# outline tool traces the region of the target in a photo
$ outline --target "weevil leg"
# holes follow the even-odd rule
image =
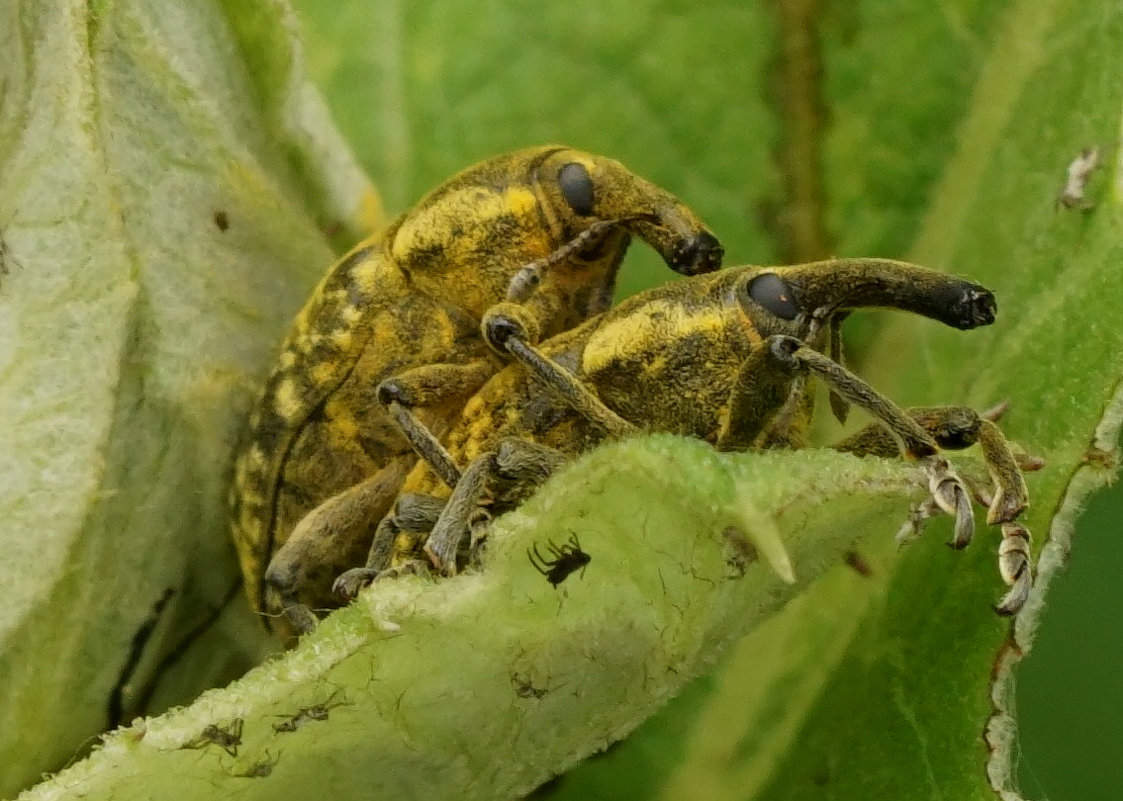
[[[379,527],[384,533],[376,536],[366,563],[367,568],[382,571],[391,569],[396,557],[407,557],[411,554],[418,555],[421,540],[433,529],[447,503],[446,499],[418,493],[406,493],[400,497],[392,513],[383,520]]]
[[[995,611],[1004,616],[1014,615],[1025,605],[1033,584],[1033,577],[1031,555],[1030,533],[1025,527],[1015,522],[1002,524],[1002,533],[1003,539],[999,549],[999,565],[1002,578],[1011,589],[999,602],[995,607]]]
[[[994,486],[996,490],[988,509],[987,522],[992,525],[1012,523],[1028,506],[1028,493],[1022,472],[1017,459],[1004,435],[995,423],[987,419],[980,419],[979,443]]]
[[[486,509],[478,508],[469,521],[470,548],[470,557],[473,562],[477,562],[485,544],[490,523],[493,518],[492,514]]]
[[[551,561],[540,552],[536,543],[527,549],[528,558],[536,570],[544,576],[548,575],[550,569],[552,565]]]
[[[432,466],[437,475],[451,488],[455,486],[460,476],[460,470],[434,433],[411,410],[421,407],[433,407],[458,399],[466,398],[476,391],[494,374],[497,364],[489,360],[478,360],[464,364],[430,364],[410,369],[382,381],[376,389],[376,395],[418,455]]]
[[[985,462],[996,488],[988,508],[988,522],[1002,524],[1003,541],[999,551],[999,568],[1004,581],[1011,589],[995,608],[999,614],[1012,615],[1019,611],[1028,597],[1033,582],[1029,531],[1014,520],[1029,504],[1019,459],[993,420],[960,407],[922,411],[923,425],[839,365],[790,337],[773,337],[773,350],[780,360],[791,359],[804,369],[817,375],[847,400],[866,409],[889,431],[905,453],[921,459],[928,476],[933,503],[956,518],[953,547],[963,547],[970,541],[974,526],[967,486],[934,451],[939,440],[948,448],[965,447],[976,442],[981,446]],[[925,426],[937,430],[935,438],[926,431]],[[916,524],[923,515],[917,515],[909,522]],[[973,417],[977,424],[963,424]]]
[[[386,515],[378,525],[365,566],[347,570],[337,577],[332,587],[334,594],[347,599],[354,598],[360,590],[378,578],[415,572],[424,563],[412,558],[399,565],[393,566],[394,555],[411,552],[412,548],[402,542],[417,539],[432,529],[439,517],[446,503],[444,499],[416,493],[406,493],[399,498],[392,512]]]
[[[975,523],[968,489],[966,483],[951,467],[947,460],[937,457],[928,457],[925,467],[928,478],[930,494],[937,507],[954,518],[953,538],[950,545],[958,550],[966,547],[974,537]]]
[[[938,407],[910,407],[903,410],[906,415],[927,432],[940,448],[954,450],[967,448],[978,441],[981,422],[980,415],[969,407],[953,406]],[[874,455],[893,458],[900,453],[898,441],[880,421],[870,424],[834,445],[834,449],[859,455]]]
[[[935,439],[903,410],[864,381],[840,365],[794,338],[785,336],[772,336],[766,342],[773,356],[794,372],[813,375],[839,394],[844,400],[865,410],[880,422],[890,433],[899,446],[900,451],[910,458],[921,459],[935,455],[940,450]]]
[[[371,477],[326,500],[302,518],[284,543],[273,556],[263,577],[264,607],[269,614],[283,615],[273,628],[289,627],[296,633],[305,633],[313,627],[316,619],[311,609],[338,606],[330,591],[332,579],[343,569],[358,562],[369,545],[370,532],[390,508],[401,484],[416,460],[412,454],[396,458]]]
[[[454,460],[435,435],[405,406],[395,401],[391,401],[385,404],[390,415],[409,442],[415,453],[428,463],[447,486],[454,487],[460,478],[460,471]]]
[[[929,497],[911,509],[905,521],[895,535],[895,540],[900,546],[920,537],[927,520],[941,513],[941,509],[934,499]]]
[[[536,378],[559,400],[598,426],[610,437],[620,437],[635,433],[640,429],[610,409],[574,375],[544,355],[531,345],[532,338],[525,328],[525,321],[519,316],[506,313],[505,307],[501,305],[491,309],[486,313],[482,324],[483,334],[490,345],[498,351],[510,354],[524,369]]]
[[[437,571],[448,576],[454,575],[457,569],[457,556],[464,541],[472,529],[472,521],[486,492],[494,493],[507,503],[526,497],[532,489],[544,481],[564,459],[561,453],[549,447],[516,438],[508,438],[501,441],[496,451],[480,456],[469,465],[432,530],[424,548]]]
[[[468,530],[469,521],[474,511],[479,505],[490,480],[494,478],[496,471],[495,453],[486,453],[469,464],[452,493],[441,516],[436,523],[424,547],[426,553],[438,572],[447,576],[455,575],[457,568],[456,559],[463,539]]]
[[[841,336],[841,325],[847,314],[842,313],[833,315],[830,319],[828,332],[829,340],[829,355],[831,359],[840,365],[845,366],[843,347]],[[844,424],[848,416],[849,406],[845,400],[835,391],[831,390],[829,394],[829,402],[832,412],[837,420]]]
[[[784,430],[782,435],[770,436],[778,429],[774,424],[776,417],[793,404],[793,389],[802,378],[786,369],[776,369],[776,361],[767,342],[761,342],[753,347],[740,366],[731,391],[727,413],[717,436],[716,447],[722,451],[741,451],[755,448],[799,445],[793,441],[794,429],[788,420],[778,427]]]
[[[912,417],[857,376],[791,336],[772,336],[765,343],[775,359],[793,372],[815,375],[844,399],[870,413],[890,434],[899,449],[906,457],[917,460],[927,476],[933,500],[942,509],[955,517],[955,547],[962,547],[970,540],[974,530],[974,522],[967,488],[963,481],[951,468],[946,459],[938,457],[939,447],[935,439]]]
[[[993,525],[1012,522],[1028,507],[1028,494],[1023,475],[1023,469],[1037,469],[1041,463],[1016,453],[989,414],[981,415],[968,407],[949,406],[945,407],[918,407],[906,409],[905,413],[927,431],[942,449],[956,450],[979,444],[995,490],[989,494],[976,490],[975,494],[988,508],[987,524]],[[894,456],[898,453],[895,440],[880,423],[873,423],[834,445],[835,449],[862,455]]]
[[[497,475],[508,485],[502,495],[503,503],[514,505],[522,502],[541,484],[549,478],[566,459],[562,452],[550,447],[515,437],[509,437],[500,441],[496,454]]]
[[[544,272],[572,257],[598,245],[604,237],[624,223],[640,220],[658,221],[658,216],[651,214],[635,214],[618,218],[595,221],[575,237],[557,248],[546,256],[523,266],[512,278],[507,291],[507,300],[516,303],[527,304],[535,298],[535,291],[540,283]],[[604,308],[588,310],[588,314],[598,313],[608,307],[606,302]],[[556,319],[553,317],[539,317],[539,319]]]

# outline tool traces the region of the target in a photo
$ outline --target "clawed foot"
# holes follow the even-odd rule
[[[1026,604],[1033,582],[1031,558],[1030,532],[1019,523],[1011,522],[1002,525],[1003,540],[999,548],[999,567],[1003,580],[1011,589],[994,608],[999,615],[1010,616],[1015,614]]]
[[[990,492],[968,483],[955,472],[944,457],[934,456],[921,461],[932,495],[911,510],[907,519],[896,534],[896,540],[900,545],[919,537],[926,521],[942,512],[952,516],[955,520],[953,538],[948,544],[957,550],[966,547],[973,538],[975,527],[971,498],[988,508],[987,524],[1000,524],[1003,537],[998,553],[1000,574],[1010,590],[995,606],[995,612],[1005,616],[1015,615],[1024,605],[1032,588],[1033,580],[1029,529],[1014,520],[1025,508],[1024,498],[1005,493],[1000,485]],[[1021,469],[1035,470],[1042,466],[1041,459],[1018,459]]]
[[[900,545],[919,537],[927,520],[942,512],[955,517],[953,540],[949,545],[958,550],[967,546],[973,538],[975,524],[967,485],[959,475],[952,470],[947,460],[940,457],[928,457],[922,461],[922,468],[927,478],[931,496],[911,510],[907,519],[898,531],[895,538]]]
[[[954,517],[954,532],[950,546],[958,550],[966,547],[973,538],[975,529],[974,516],[967,486],[962,479],[951,467],[946,459],[937,456],[923,459],[923,468],[927,478],[932,500],[940,510]]]
[[[432,571],[430,565],[423,560],[412,559],[393,567],[382,569],[369,568],[365,567],[347,570],[338,577],[333,584],[333,592],[347,600],[353,600],[361,590],[375,581],[403,577],[409,575],[417,575],[428,574]]]

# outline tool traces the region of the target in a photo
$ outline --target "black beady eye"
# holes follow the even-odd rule
[[[748,286],[748,294],[753,301],[762,306],[774,315],[786,320],[792,320],[798,315],[800,310],[790,288],[785,281],[775,274],[771,273],[765,273],[752,279]]]
[[[583,164],[572,162],[565,165],[559,170],[558,179],[562,193],[569,205],[578,215],[589,216],[593,214],[594,202],[594,187],[590,176]]]

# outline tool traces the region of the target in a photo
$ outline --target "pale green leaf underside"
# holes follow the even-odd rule
[[[921,495],[919,473],[896,462],[860,459],[830,452],[721,456],[696,441],[656,437],[601,448],[558,476],[547,490],[494,526],[483,572],[435,584],[422,578],[380,582],[351,607],[330,617],[297,651],[258,668],[225,690],[208,693],[191,707],[111,735],[91,759],[25,796],[29,799],[65,798],[80,790],[86,798],[206,797],[220,786],[245,798],[310,798],[326,792],[331,798],[497,798],[527,792],[559,770],[627,733],[709,665],[716,654],[831,565],[838,565],[858,529],[877,530],[879,518],[899,513]],[[525,551],[533,544],[563,541],[574,532],[592,559],[584,575],[574,575],[555,589],[533,568]],[[243,743],[236,758],[216,748],[185,750],[208,724],[225,725],[244,718]],[[276,732],[272,725],[317,702],[333,704],[328,721],[308,722],[295,732]],[[798,579],[787,584],[763,559],[752,560],[750,541],[761,554],[782,544]],[[269,778],[252,780],[235,776],[275,758]],[[725,536],[726,526],[736,526],[747,538]],[[840,580],[857,585],[864,580],[852,572]]]

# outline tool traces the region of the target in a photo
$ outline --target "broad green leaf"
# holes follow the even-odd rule
[[[722,671],[698,682],[621,747],[565,776],[561,793],[623,798],[992,798],[988,777],[1011,797],[1009,721],[1000,717],[984,742],[994,703],[1009,704],[1009,685],[991,686],[993,664],[1013,661],[1009,627],[987,610],[1000,591],[989,530],[965,553],[945,549],[946,526],[897,554],[890,537],[914,498],[915,477],[903,466],[817,452],[718,459],[696,444],[655,440],[597,452],[497,527],[488,571],[444,584],[379,587],[292,652],[184,710],[112,735],[94,756],[28,795],[35,798],[265,795],[371,797],[379,787],[424,796],[510,797],[624,735],[730,647]],[[1001,318],[994,328],[962,335],[901,318],[861,358],[864,373],[902,403],[1013,401],[1005,428],[1049,464],[1032,482],[1031,528],[1044,541],[1042,590],[1063,553],[1080,498],[1114,471],[1120,344],[1107,312],[1118,293],[1118,203],[1112,151],[1119,134],[1119,12],[1068,2],[863,3],[817,16],[814,5],[597,4],[305,3],[303,22],[330,104],[395,211],[468,162],[514,146],[558,140],[613,155],[692,202],[723,236],[733,263],[840,252],[901,255],[978,279],[998,292]],[[117,290],[127,332],[67,341],[67,329],[28,293],[11,305],[81,364],[110,364],[124,378],[102,381],[102,422],[65,392],[30,402],[54,428],[80,420],[82,439],[64,438],[52,470],[86,452],[109,454],[76,502],[37,504],[35,512],[106,522],[110,535],[71,537],[94,555],[40,568],[57,593],[19,633],[16,685],[29,688],[54,667],[49,692],[4,693],[12,731],[48,702],[38,752],[16,763],[23,779],[56,765],[92,729],[136,632],[172,575],[215,604],[233,568],[219,541],[222,470],[251,375],[260,371],[292,310],[329,257],[319,230],[358,216],[361,181],[317,115],[281,3],[258,3],[253,14],[196,9],[148,14],[136,0],[73,9],[59,37],[85,77],[63,76],[25,106],[75,123],[94,156],[78,210],[36,218],[40,231],[71,233],[71,248],[117,247],[129,269],[98,276],[65,268],[64,248],[29,246],[16,225],[44,185],[0,201],[12,275],[0,278],[0,304],[30,282],[18,265],[35,254],[64,280]],[[153,178],[185,162],[161,158],[179,141],[209,143],[207,164],[253,163],[262,201],[222,169],[195,169],[192,178],[243,200],[257,238],[215,254],[201,248],[189,191],[170,208]],[[224,670],[231,654],[254,650],[252,622],[242,618],[193,647],[159,696],[167,701]],[[783,541],[800,583],[787,586],[758,562],[743,581],[726,581],[724,522],[740,519],[761,545]],[[525,547],[578,529],[594,563],[555,592],[525,563]],[[1090,185],[1091,213],[1054,207],[1066,164],[1087,145],[1099,144],[1110,167]],[[206,726],[244,718],[243,746],[236,757],[213,747],[190,749]],[[156,291],[173,263],[212,279],[202,300]],[[8,189],[19,149],[25,119],[12,114],[0,143]],[[278,734],[272,724],[328,700],[330,718]],[[632,287],[662,279],[663,269],[642,256],[625,266]],[[0,30],[36,42],[62,22],[32,19]],[[836,566],[857,533],[872,577]],[[75,224],[100,196],[106,209],[96,234]],[[1043,591],[1017,627],[1018,647],[1027,647]],[[195,378],[217,363],[230,386],[208,374],[204,399]],[[152,397],[164,397],[175,413],[153,418]],[[66,643],[29,639],[52,631],[69,633]],[[115,515],[84,513],[92,496]],[[39,530],[73,532],[59,521],[36,523]],[[201,219],[214,228],[210,195]]]
[[[88,798],[211,797],[218,787],[244,798],[297,797],[372,798],[483,799],[521,795],[595,749],[622,737],[707,666],[721,649],[786,600],[800,593],[825,567],[839,562],[853,535],[838,526],[838,516],[863,526],[921,497],[919,472],[894,461],[860,459],[830,452],[720,456],[700,442],[663,436],[612,445],[590,454],[551,482],[552,487],[497,523],[489,538],[486,570],[440,583],[418,578],[379,583],[346,610],[332,616],[285,658],[271,661],[224,690],[207,693],[192,707],[132,726],[107,738],[94,757],[26,795],[27,799],[67,798],[78,789]],[[529,563],[526,548],[547,539],[560,541],[576,530],[592,558],[584,576],[574,576],[555,589]],[[228,726],[241,719],[241,745],[234,756],[214,746],[201,749],[200,733],[209,725]],[[330,707],[327,721],[308,721],[291,733],[273,727],[316,703]],[[269,776],[253,781],[243,775],[267,765]]]
[[[162,655],[222,602],[236,581],[225,529],[224,499],[230,447],[256,384],[287,322],[332,255],[319,226],[354,228],[373,197],[304,81],[283,6],[266,2],[226,13],[215,3],[113,2],[4,3],[0,7],[0,177],[0,229],[5,247],[0,289],[0,532],[4,555],[0,576],[0,791],[5,796],[66,762],[87,740],[105,728],[115,684],[128,672],[125,703],[143,694]],[[184,702],[217,680],[243,671],[262,650],[250,634],[172,691],[169,697]],[[148,624],[153,636],[134,652],[133,637]]]

